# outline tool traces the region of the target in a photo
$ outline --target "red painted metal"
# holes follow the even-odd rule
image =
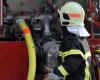
[[[0,80],[26,80],[27,78],[27,73],[28,71],[27,72],[28,68],[28,57],[27,50],[26,46],[24,42],[0,42]]]
[[[92,28],[97,26],[93,25],[95,24],[91,22],[90,29],[91,27],[90,35],[91,33],[91,37],[89,37],[88,41],[92,52],[97,49],[96,48],[99,44],[100,46],[100,38],[96,38],[94,37],[94,33],[93,29],[95,28]],[[95,16],[93,16],[94,11],[95,13],[95,7],[97,7],[93,4],[94,0],[87,0],[88,7],[87,8],[87,18],[90,17],[91,17],[93,20]]]
[[[91,22],[90,26],[89,24],[91,37],[88,38],[88,40],[90,48],[92,55],[92,60],[94,64],[94,68],[95,72],[96,80],[100,80],[100,73],[99,71],[100,67],[96,64],[99,64],[97,60],[96,53],[95,55],[95,50],[97,50],[99,46],[99,50],[100,48],[100,38],[95,38],[94,31],[94,27],[95,27],[93,22]],[[88,5],[87,8],[87,16],[85,17],[89,18],[87,17],[91,17],[91,19],[94,19],[95,16],[93,15],[95,11],[96,6],[95,6],[93,2],[96,0],[86,0],[88,1],[87,4]],[[97,27],[97,29],[98,29],[98,28]]]
[[[100,39],[94,38],[93,39],[91,38],[89,39],[88,40],[91,51],[92,52],[93,52],[98,48],[96,47],[100,47]]]

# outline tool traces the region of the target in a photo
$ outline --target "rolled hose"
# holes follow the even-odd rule
[[[28,50],[29,60],[29,66],[28,71],[27,80],[35,80],[36,64],[36,56],[35,47],[32,37],[31,33],[26,23],[23,19],[20,19],[16,22],[20,25],[19,26],[23,32],[23,33],[25,37],[26,42]]]

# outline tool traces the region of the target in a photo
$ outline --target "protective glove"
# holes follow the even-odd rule
[[[53,73],[49,73],[48,80],[64,80],[64,78],[58,76],[52,72]]]

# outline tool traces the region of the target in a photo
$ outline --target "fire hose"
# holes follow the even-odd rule
[[[26,42],[28,50],[29,60],[29,67],[28,71],[27,80],[35,80],[36,64],[36,55],[35,46],[32,38],[31,33],[26,23],[23,19],[20,19],[17,21],[21,29],[22,30],[25,37]]]

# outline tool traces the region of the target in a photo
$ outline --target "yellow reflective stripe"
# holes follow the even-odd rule
[[[89,57],[91,56],[91,52],[89,50],[86,54],[82,55],[84,54],[79,50],[71,50],[64,52],[60,52],[59,56],[63,57],[62,58],[62,61],[64,61],[64,57],[71,55],[81,55],[85,60]]]
[[[85,54],[84,53],[84,58],[86,61],[87,58],[91,56],[91,52],[89,51]]]
[[[96,50],[94,51],[100,53],[100,50]]]
[[[84,57],[83,53],[79,50],[71,50],[64,52],[60,52],[59,56],[64,57],[71,55],[82,55],[80,56]]]
[[[64,62],[64,57],[66,57],[65,54],[66,53],[64,53],[60,51],[59,57],[60,55],[62,59],[62,62]]]
[[[86,63],[85,72],[85,79],[83,80],[89,80],[90,76],[89,65],[89,64],[86,59]]]
[[[85,80],[89,80],[90,76],[90,73],[89,64],[87,60],[87,58],[91,56],[91,52],[89,50],[84,56],[84,58],[86,61],[85,74]]]
[[[61,65],[57,67],[59,68],[58,69],[65,78],[68,74],[69,75],[68,73],[62,65]]]
[[[82,55],[84,54],[79,50],[71,50],[64,52],[60,52],[59,56],[61,56],[63,61],[64,61],[64,57],[71,55],[78,55],[78,54],[82,56],[84,60],[85,58],[86,61],[85,74],[85,80],[89,80],[90,77],[89,64],[87,61],[87,58],[91,56],[91,52],[89,50],[86,54]],[[64,71],[67,71],[63,68],[62,64],[59,68],[58,66],[59,71],[63,74],[62,75],[66,76],[65,75]],[[67,75],[68,75],[68,74],[67,73]]]

